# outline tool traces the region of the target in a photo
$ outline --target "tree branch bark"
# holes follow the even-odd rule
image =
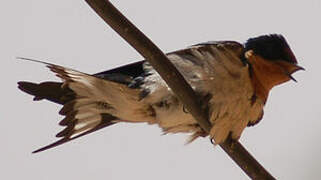
[[[164,53],[123,15],[107,0],[85,0],[97,14],[110,26],[124,39],[142,55],[154,68],[161,76],[187,109],[198,122],[205,132],[209,133],[211,126],[208,120],[206,113],[200,108],[201,106],[195,93],[188,83],[175,67],[168,59]],[[250,178],[255,179],[275,179],[269,172],[265,170],[245,148],[238,142],[228,139],[227,141],[220,145],[229,156],[235,161]]]

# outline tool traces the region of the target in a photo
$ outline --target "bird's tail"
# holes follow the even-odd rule
[[[28,82],[24,81],[20,81],[19,83],[18,81],[18,88],[23,91],[29,94],[34,96],[34,101],[37,101],[45,99],[62,105],[74,99],[75,99],[75,94],[70,88],[66,87],[67,88],[62,88],[62,83],[60,82],[45,82],[37,84],[37,83]]]
[[[139,90],[129,88],[125,85],[103,79],[74,70],[60,66],[35,60],[24,59],[43,63],[63,81],[62,83],[58,82],[45,82],[38,84],[24,81],[18,82],[18,88],[25,92],[34,96],[34,100],[46,99],[53,102],[64,105],[58,114],[65,115],[65,118],[59,122],[59,125],[66,127],[55,136],[61,138],[61,139],[49,145],[35,151],[34,152],[39,152],[56,146],[108,126],[120,121],[139,122],[146,122],[150,121],[150,118],[142,108],[144,107],[139,100]]]

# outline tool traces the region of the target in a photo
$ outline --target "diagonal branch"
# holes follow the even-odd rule
[[[144,58],[150,62],[150,63],[166,82],[171,89],[185,106],[188,110],[198,122],[205,132],[209,133],[211,127],[206,114],[200,107],[200,103],[194,91],[175,67],[167,58],[161,50],[138,29],[107,0],[85,0],[105,22],[110,26],[124,39],[141,54]],[[220,145],[224,150],[243,170],[251,179],[275,179],[249,153],[240,143],[228,139],[226,142]]]
[[[190,106],[186,106],[189,111],[194,117],[198,117],[197,119],[202,128],[208,133],[210,129],[210,125],[207,119],[208,119],[198,106],[200,108],[200,102],[194,100],[197,98],[195,93],[183,77],[174,66],[167,58],[161,50],[138,29],[125,17],[108,1],[102,0],[86,0],[87,2],[105,22],[109,25],[123,38],[142,55],[145,59],[149,61],[150,63],[166,82],[172,90],[185,105],[187,104]]]

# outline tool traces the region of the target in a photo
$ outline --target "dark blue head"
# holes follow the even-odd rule
[[[270,35],[265,35],[253,38],[248,39],[248,40],[245,44],[245,51],[252,50],[255,54],[259,55],[265,59],[273,61],[274,60],[282,60],[293,64],[297,64],[297,61],[290,47],[285,39],[282,35],[276,34],[272,34]]]

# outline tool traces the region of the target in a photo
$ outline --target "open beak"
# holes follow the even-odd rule
[[[297,82],[297,80],[291,75],[297,71],[302,70],[306,71],[305,70],[303,67],[296,65],[292,65],[290,68],[289,65],[287,69],[288,71],[288,77],[295,82]]]
[[[283,69],[285,74],[292,80],[295,82],[297,82],[297,80],[291,75],[294,73],[300,70],[305,70],[304,68],[300,66],[295,63],[291,63],[284,61],[277,61],[276,63]]]

